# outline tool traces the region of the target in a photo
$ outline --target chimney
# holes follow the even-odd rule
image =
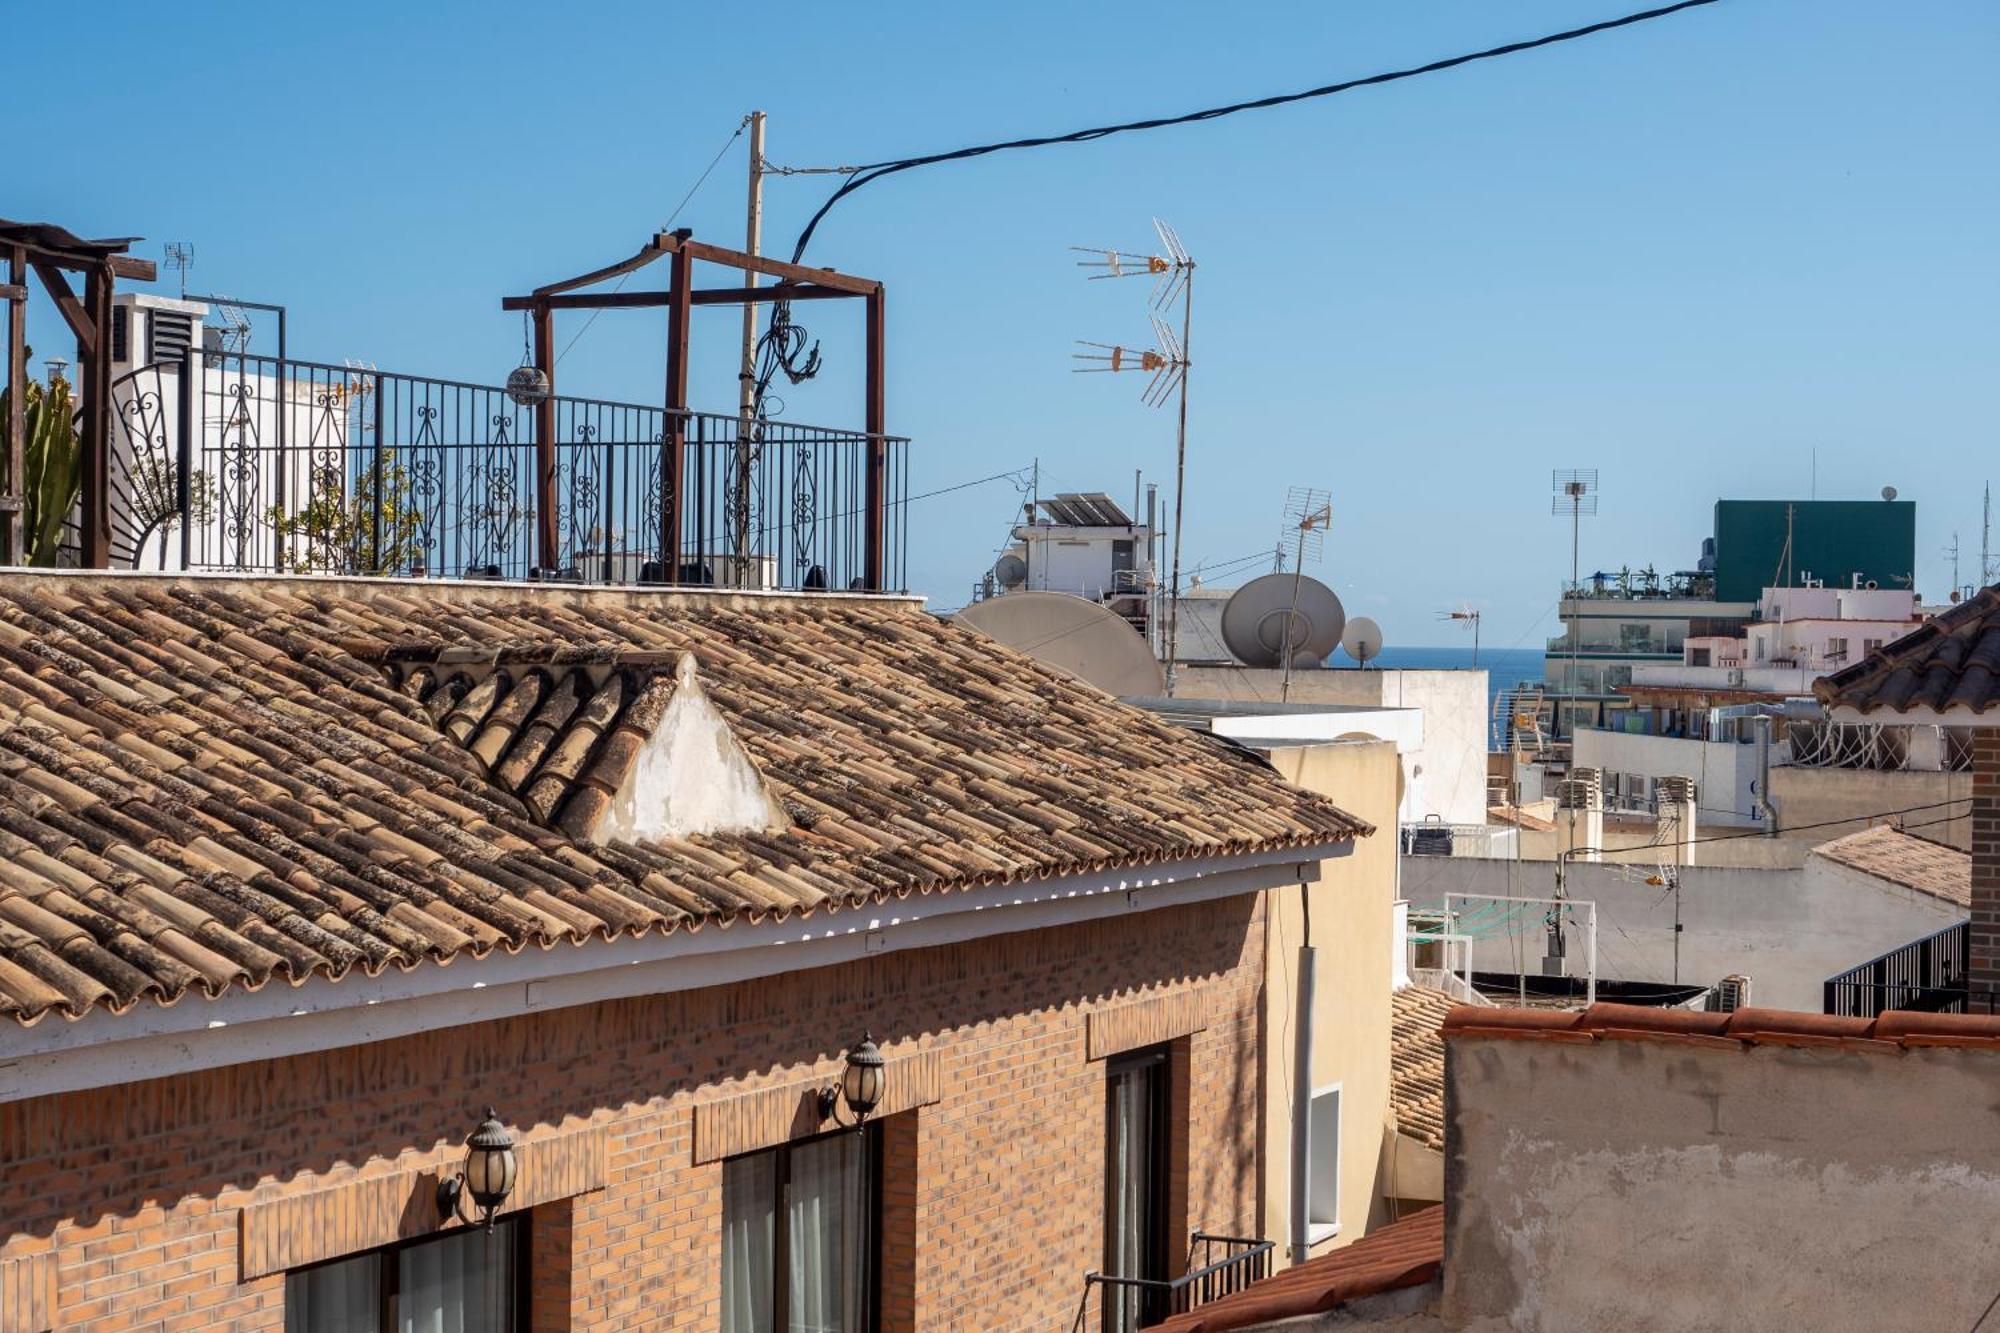
[[[1696,785],[1692,778],[1681,776],[1666,776],[1657,779],[1656,788],[1660,842],[1679,844],[1677,862],[1681,865],[1696,865],[1697,814]]]
[[[2000,729],[1984,725],[1973,730],[1973,761],[1971,811],[1971,849],[1972,853],[1968,977],[1973,992],[2000,990]],[[1992,1002],[1975,1000],[1968,1008],[1975,1012],[1987,1013]]]
[[[1556,796],[1557,851],[1566,852],[1574,848],[1594,849],[1580,853],[1571,860],[1596,862],[1602,859],[1598,851],[1603,845],[1603,809],[1600,771],[1593,767],[1574,767],[1558,785]]]

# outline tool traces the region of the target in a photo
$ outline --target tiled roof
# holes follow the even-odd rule
[[[1440,1276],[1443,1259],[1443,1206],[1434,1205],[1374,1231],[1347,1246],[1283,1270],[1244,1289],[1153,1326],[1160,1333],[1220,1333],[1330,1311],[1347,1302],[1423,1284]]]
[[[1814,692],[1824,706],[1855,709],[1859,713],[1920,711],[1981,714],[2000,701],[2000,584],[1987,588],[1849,666],[1815,682]]]
[[[1390,1059],[1391,1075],[1390,1100],[1399,1132],[1436,1151],[1444,1148],[1444,1111],[1443,1090],[1444,1048],[1441,1030],[1444,1018],[1458,1002],[1450,994],[1412,984],[1393,991]]]
[[[1971,903],[1972,858],[1968,853],[1883,824],[1815,846],[1813,855],[1969,909]]]
[[[1957,1047],[2000,1049],[2000,1016],[1888,1011],[1873,1019],[1758,1008],[1719,1013],[1601,1003],[1577,1012],[1459,1005],[1447,1017],[1444,1030],[1447,1040],[1458,1037],[1584,1042],[1621,1039],[1682,1041],[1713,1046],[1719,1041],[1753,1045],[1816,1046],[1892,1051],[1900,1048]]]
[[[285,981],[416,966],[429,960],[816,911],[908,895],[1186,859],[1319,846],[1369,831],[1367,825],[1206,738],[1174,728],[897,598],[736,596],[367,581],[0,574],[0,1011],[21,1021]],[[623,769],[682,653],[790,821],[781,831],[594,844],[567,833]]]

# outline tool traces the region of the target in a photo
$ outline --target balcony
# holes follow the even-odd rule
[[[1682,648],[1662,638],[1646,637],[1634,637],[1611,641],[1583,639],[1572,645],[1569,635],[1550,636],[1546,641],[1546,653],[1563,657],[1573,651],[1584,657],[1599,656],[1626,657],[1647,656],[1680,658]]]
[[[498,387],[237,353],[193,350],[183,359],[140,367],[113,383],[109,466],[112,564],[171,570],[550,580],[567,582],[781,589],[889,589],[907,586],[907,439],[613,401],[558,397],[538,411]],[[537,438],[543,422],[553,422],[552,439]]]
[[[1128,1278],[1093,1272],[1085,1274],[1085,1290],[1071,1332],[1085,1328],[1093,1299],[1099,1303],[1099,1329],[1142,1328],[1237,1292],[1269,1275],[1275,1242],[1195,1232],[1190,1242],[1187,1272],[1175,1279]]]
[[[1873,1018],[1890,1011],[1994,1014],[1996,1010],[1994,990],[1972,986],[1967,977],[1969,923],[1959,923],[1895,949],[1825,981],[1822,1012],[1833,1015]]]

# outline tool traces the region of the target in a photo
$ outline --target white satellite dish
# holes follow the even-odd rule
[[[953,619],[1039,661],[1117,696],[1158,697],[1166,693],[1162,668],[1144,638],[1126,620],[1103,605],[1069,594],[1038,591],[1016,591],[974,603],[955,614]]]
[[[1028,568],[1023,556],[1009,552],[1000,556],[993,567],[992,573],[996,583],[1004,589],[1013,589],[1021,587],[1027,580]]]
[[[1245,665],[1256,667],[1284,666],[1288,640],[1293,665],[1320,665],[1339,643],[1347,619],[1337,594],[1316,579],[1290,573],[1273,573],[1252,580],[1235,591],[1222,611],[1222,636],[1230,651]]]
[[[1379,656],[1384,645],[1383,635],[1379,626],[1371,617],[1357,617],[1347,623],[1341,639],[1341,648],[1359,664],[1365,667],[1369,661]]]

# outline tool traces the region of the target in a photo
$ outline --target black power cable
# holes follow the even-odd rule
[[[1675,3],[1528,40],[1517,41],[1408,68],[1338,82],[1298,92],[1275,95],[1187,113],[1088,129],[1059,135],[1026,138],[864,165],[839,186],[807,223],[796,242],[791,262],[798,264],[819,223],[839,201],[873,180],[921,166],[972,158],[1001,151],[1088,142],[1124,133],[1198,123],[1247,111],[1265,109],[1404,80],[1469,64],[1550,46],[1649,21],[1719,1],[1715,0],[1681,0]]]

